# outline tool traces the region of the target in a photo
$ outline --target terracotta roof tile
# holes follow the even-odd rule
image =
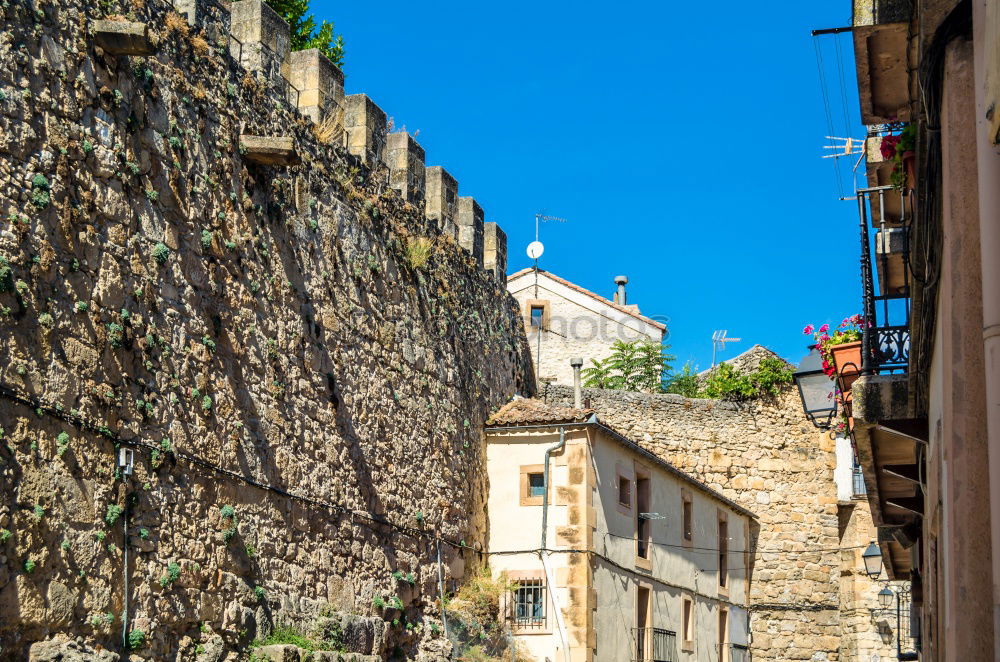
[[[584,422],[594,413],[594,409],[578,409],[548,404],[540,400],[524,398],[514,400],[501,408],[486,421],[487,426],[495,426],[537,424],[579,423]]]
[[[550,272],[539,269],[539,273],[545,275],[555,281],[596,300],[610,307],[633,317],[664,331],[667,329],[665,325],[641,314],[632,309],[628,306],[623,306],[613,302],[593,292],[581,287]],[[533,271],[533,267],[528,267],[512,274],[507,277],[508,282],[513,279]]]

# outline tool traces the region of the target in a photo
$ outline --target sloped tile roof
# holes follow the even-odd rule
[[[594,412],[594,409],[577,409],[549,404],[540,400],[525,398],[520,398],[512,401],[493,414],[485,423],[489,426],[573,423],[582,423],[589,419]]]
[[[665,325],[639,313],[627,306],[623,306],[613,302],[591,291],[579,286],[552,273],[539,268],[539,273],[567,287],[596,300],[601,303],[618,311],[631,316],[664,331],[667,329]],[[533,267],[528,267],[512,274],[507,277],[508,282],[533,271]]]

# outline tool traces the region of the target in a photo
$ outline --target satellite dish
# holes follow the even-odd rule
[[[526,250],[528,257],[532,259],[536,259],[540,258],[544,251],[544,247],[542,243],[536,240],[532,242],[528,245]]]

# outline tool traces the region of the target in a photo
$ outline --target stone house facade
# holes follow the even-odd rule
[[[748,599],[756,521],[750,511],[644,449],[597,419],[592,410],[548,405],[536,400],[518,399],[488,419],[486,433],[489,482],[489,550],[494,573],[504,573],[517,585],[504,606],[515,637],[534,660],[620,662],[662,660],[749,662],[749,622]],[[545,549],[544,556],[530,550]]]
[[[595,410],[600,419],[663,459],[758,515],[760,528],[754,551],[753,574],[749,597],[751,645],[754,660],[814,660],[868,662],[894,658],[894,646],[879,635],[885,628],[871,612],[879,586],[864,575],[861,553],[873,531],[865,499],[840,500],[834,475],[837,465],[836,440],[814,428],[805,417],[797,394],[790,388],[772,401],[743,404],[687,398],[676,395],[583,389],[583,405]],[[541,393],[544,401],[564,407],[573,404],[572,388],[548,384]]]
[[[666,332],[666,324],[641,314],[637,305],[627,304],[625,297],[625,283],[619,283],[614,302],[547,271],[528,268],[507,277],[507,289],[517,301],[521,310],[538,381],[572,385],[573,376],[569,361],[573,357],[583,358],[585,364],[608,357],[615,341],[629,342],[644,339],[660,343]]]

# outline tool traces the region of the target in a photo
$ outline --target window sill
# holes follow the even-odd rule
[[[636,556],[635,561],[635,567],[642,570],[647,571],[652,571],[652,563],[651,559],[644,558]]]
[[[552,630],[548,626],[532,627],[522,627],[512,626],[511,633],[519,636],[534,635],[552,635]]]

